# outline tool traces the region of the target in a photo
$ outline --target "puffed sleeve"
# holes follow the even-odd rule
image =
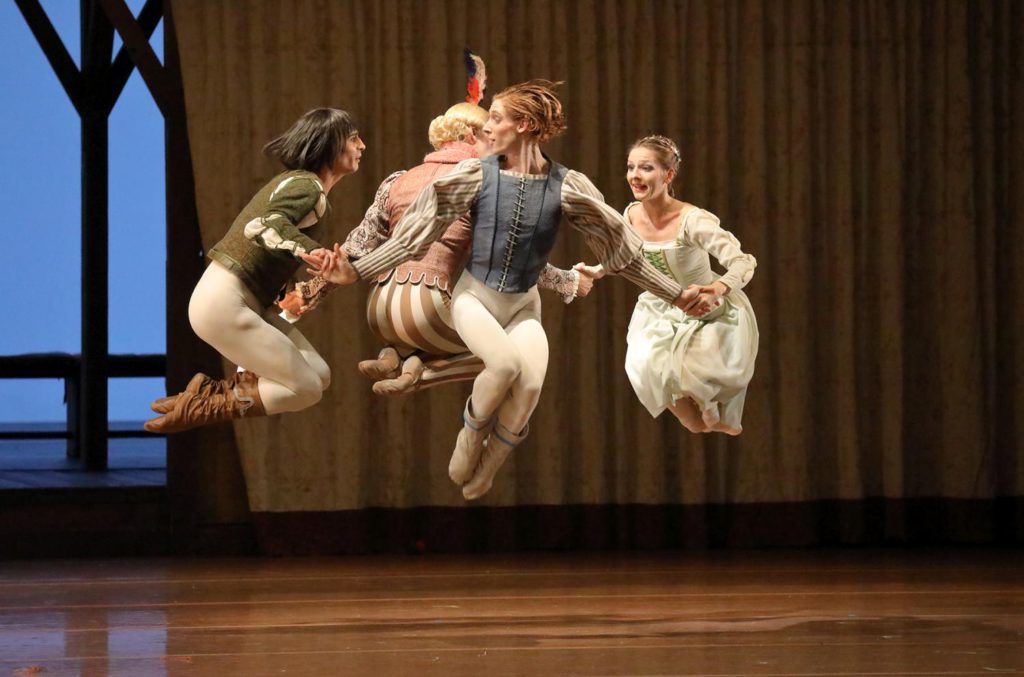
[[[701,248],[713,256],[727,271],[718,279],[729,287],[730,291],[743,288],[751,279],[757,264],[755,257],[743,251],[739,241],[733,234],[721,227],[718,217],[706,210],[700,209],[693,219],[687,219],[683,236],[683,243]]]
[[[363,220],[348,235],[342,247],[351,259],[355,259],[363,256],[373,251],[389,238],[389,224],[387,208],[387,203],[391,188],[396,179],[403,175],[406,171],[400,170],[389,175],[379,186],[373,201],[366,211]]]
[[[245,237],[268,250],[286,250],[296,257],[320,247],[316,241],[301,233],[301,229],[314,225],[325,214],[327,207],[326,196],[317,180],[303,176],[290,176],[282,181],[273,191],[263,214],[249,221],[244,228]]]

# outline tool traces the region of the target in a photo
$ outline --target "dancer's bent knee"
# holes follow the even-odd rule
[[[329,366],[319,355],[315,355],[311,358],[308,354],[304,354],[307,363],[315,374],[319,381],[319,386],[321,391],[326,391],[329,387],[331,383],[332,374]]]
[[[191,327],[197,336],[205,342],[212,345],[211,339],[215,340],[218,330],[222,329],[222,319],[217,311],[212,306],[208,298],[198,290],[191,295],[188,311],[188,316]]]
[[[320,379],[320,383],[321,391],[326,391],[330,387],[331,381],[331,372],[328,366],[328,368],[322,370],[317,368],[317,374]]]
[[[316,404],[322,399],[323,391],[320,387],[320,380],[314,375],[312,379],[299,380],[289,379],[292,383],[282,383],[266,378],[260,379],[261,393],[269,413],[273,414],[303,410]]]
[[[293,392],[296,398],[304,400],[311,399],[315,402],[320,400],[324,391],[322,379],[314,370],[310,368],[299,373],[290,374],[285,378],[282,379],[278,382]]]
[[[486,362],[484,372],[496,382],[509,388],[520,376],[522,370],[518,360],[516,359],[503,358],[503,359]]]
[[[290,406],[292,411],[296,411],[308,408],[320,402],[323,396],[323,390],[317,389],[314,391],[308,391],[296,392],[294,398],[289,398],[285,403]]]

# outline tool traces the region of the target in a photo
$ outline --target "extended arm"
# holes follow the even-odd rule
[[[440,237],[451,223],[469,211],[479,192],[482,184],[482,173],[479,159],[471,159],[462,162],[450,173],[424,187],[396,225],[388,241],[371,253],[351,263],[356,273],[361,279],[368,279],[410,260],[422,257],[432,243]]]
[[[586,177],[579,172],[569,171],[562,187],[562,209],[569,223],[580,232],[606,271],[622,276],[670,303],[676,304],[683,290],[676,281],[660,272],[649,263],[642,254],[642,241],[618,212],[605,204],[600,193]]]

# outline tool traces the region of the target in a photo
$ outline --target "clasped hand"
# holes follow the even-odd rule
[[[719,289],[714,285],[689,285],[681,294],[674,304],[691,317],[702,317],[721,304]]]
[[[300,255],[303,260],[312,267],[306,269],[309,274],[320,276],[332,283],[339,285],[347,285],[359,280],[358,275],[348,259],[347,254],[337,242],[331,251],[325,248],[316,249],[308,253]]]
[[[580,262],[572,266],[579,276],[576,294],[576,298],[582,298],[588,295],[594,285],[594,281],[604,276],[605,272],[601,265],[590,266],[583,262]]]
[[[302,315],[306,309],[304,301],[301,294],[298,290],[293,289],[284,295],[284,297],[276,303],[281,309],[288,312],[293,317],[298,317]]]

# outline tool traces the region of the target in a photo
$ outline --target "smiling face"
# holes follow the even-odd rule
[[[628,154],[626,179],[636,200],[641,201],[659,197],[666,191],[674,175],[674,171],[665,167],[660,163],[656,153],[652,150],[643,146],[636,146]]]
[[[338,155],[333,168],[333,172],[339,176],[344,176],[358,171],[362,152],[367,148],[357,132],[353,132],[346,140],[343,150]]]
[[[483,128],[483,133],[489,142],[491,153],[500,155],[519,142],[521,136],[527,132],[526,123],[521,121],[517,122],[506,109],[501,100],[494,100],[490,107],[488,120]]]

